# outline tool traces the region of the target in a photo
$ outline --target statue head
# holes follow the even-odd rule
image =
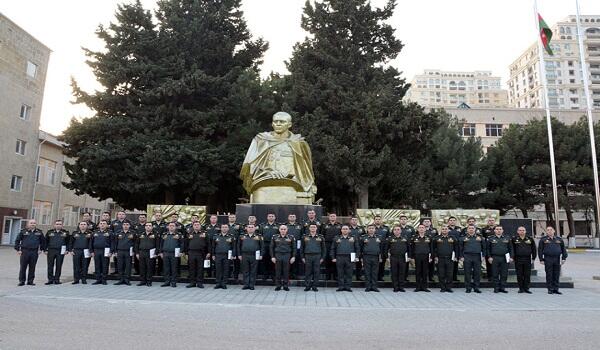
[[[275,132],[276,133],[280,135],[284,134],[288,132],[292,125],[292,119],[291,115],[285,112],[278,112],[273,115],[272,124],[272,126]]]

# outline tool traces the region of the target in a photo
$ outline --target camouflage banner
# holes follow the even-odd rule
[[[357,209],[357,215],[360,225],[365,226],[374,222],[374,217],[377,215],[381,215],[383,223],[388,226],[392,227],[397,224],[399,224],[399,220],[400,216],[405,215],[408,220],[408,224],[416,227],[420,221],[420,210],[390,209]]]
[[[171,205],[149,204],[147,207],[147,213],[149,222],[154,220],[154,214],[158,212],[162,213],[162,216],[165,221],[170,221],[169,218],[173,213],[177,213],[179,216],[179,222],[185,225],[191,223],[191,219],[192,215],[198,215],[200,223],[204,223],[206,219],[206,206],[175,205]]]
[[[442,225],[447,223],[449,218],[452,216],[456,217],[458,226],[463,227],[467,226],[467,220],[470,216],[475,218],[475,225],[480,228],[486,226],[488,218],[495,218],[497,225],[499,222],[499,210],[481,209],[454,209],[450,210],[432,210],[432,225],[439,229]]]

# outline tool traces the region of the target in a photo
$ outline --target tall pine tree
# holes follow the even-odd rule
[[[264,114],[258,67],[267,45],[262,39],[252,40],[240,9],[240,0],[164,0],[159,2],[155,18],[139,3],[118,6],[116,21],[107,27],[100,26],[96,35],[105,42],[105,51],[87,51],[88,63],[104,89],[91,93],[84,91],[73,81],[76,102],[85,104],[95,112],[95,116],[81,121],[73,120],[61,138],[67,143],[65,154],[76,160],[65,167],[72,182],[65,185],[79,193],[85,193],[101,198],[111,197],[126,208],[143,208],[148,202],[210,204],[213,210],[230,209],[243,192],[237,176],[247,145],[257,130],[262,130],[257,118]]]
[[[394,29],[386,22],[393,14],[397,2],[390,0],[381,8],[374,8],[368,0],[325,0],[312,3],[307,0],[302,18],[302,28],[308,32],[307,38],[295,46],[292,58],[288,64],[289,75],[285,77],[284,101],[295,116],[294,129],[304,135],[311,146],[319,197],[324,198],[327,209],[345,212],[350,208],[359,207],[361,197],[363,204],[369,195],[371,206],[386,202],[390,196],[381,189],[401,184],[409,169],[406,159],[420,159],[424,154],[426,141],[440,122],[436,116],[425,113],[421,107],[401,101],[408,87],[398,70],[388,64],[400,53],[403,45],[394,35]],[[395,176],[400,165],[405,172],[399,177]]]

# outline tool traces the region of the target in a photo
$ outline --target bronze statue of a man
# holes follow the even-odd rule
[[[311,153],[308,143],[298,134],[294,134],[289,131],[292,125],[292,118],[288,113],[278,112],[273,115],[272,126],[274,131],[261,133],[255,136],[247,152],[240,174],[244,187],[250,196],[250,203],[295,204],[312,204],[316,192]]]

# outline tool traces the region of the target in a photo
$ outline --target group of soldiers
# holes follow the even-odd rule
[[[428,285],[436,271],[441,292],[451,292],[461,263],[464,270],[466,293],[480,293],[480,282],[483,262],[495,293],[507,293],[506,287],[509,263],[514,261],[520,293],[529,293],[532,263],[537,257],[545,265],[548,294],[559,294],[560,268],[568,256],[563,240],[556,236],[553,227],[548,226],[537,247],[533,238],[521,226],[514,235],[506,234],[493,218],[488,219],[487,226],[481,229],[476,227],[474,218],[469,218],[465,228],[457,227],[457,219],[451,216],[439,231],[432,227],[430,219],[425,218],[414,228],[403,214],[391,229],[376,215],[372,224],[362,227],[354,216],[347,225],[339,223],[336,214],[329,214],[327,223],[318,221],[314,210],[309,210],[305,222],[299,223],[293,213],[284,224],[277,224],[275,214],[268,214],[266,223],[258,225],[255,216],[249,216],[246,225],[236,223],[236,215],[229,215],[227,223],[219,225],[217,215],[211,215],[207,224],[201,224],[198,215],[193,215],[191,224],[181,225],[175,212],[167,223],[160,212],[154,213],[154,220],[149,223],[145,214],[139,215],[137,223],[132,224],[121,210],[115,220],[110,220],[110,213],[104,212],[98,225],[91,220],[87,212],[74,232],[65,231],[61,220],[56,221],[53,228],[45,234],[37,228],[34,220],[30,220],[17,237],[15,247],[20,257],[19,285],[34,285],[35,267],[39,253],[45,252],[48,262],[48,284],[59,284],[63,260],[66,255],[72,255],[74,284],[86,284],[90,262],[94,258],[96,284],[107,284],[110,258],[114,259],[119,284],[130,285],[132,265],[140,276],[139,286],[151,286],[154,271],[162,271],[165,280],[161,287],[176,287],[182,257],[187,256],[189,275],[188,288],[202,288],[207,273],[215,277],[215,289],[226,289],[232,271],[235,279],[242,273],[243,289],[254,290],[258,274],[275,281],[275,290],[289,290],[289,280],[304,275],[305,291],[318,291],[322,265],[327,279],[337,279],[337,291],[351,291],[353,271],[357,280],[365,280],[365,292],[379,292],[378,284],[383,278],[388,258],[394,292],[403,292],[410,264],[415,265],[416,292],[429,292]]]

